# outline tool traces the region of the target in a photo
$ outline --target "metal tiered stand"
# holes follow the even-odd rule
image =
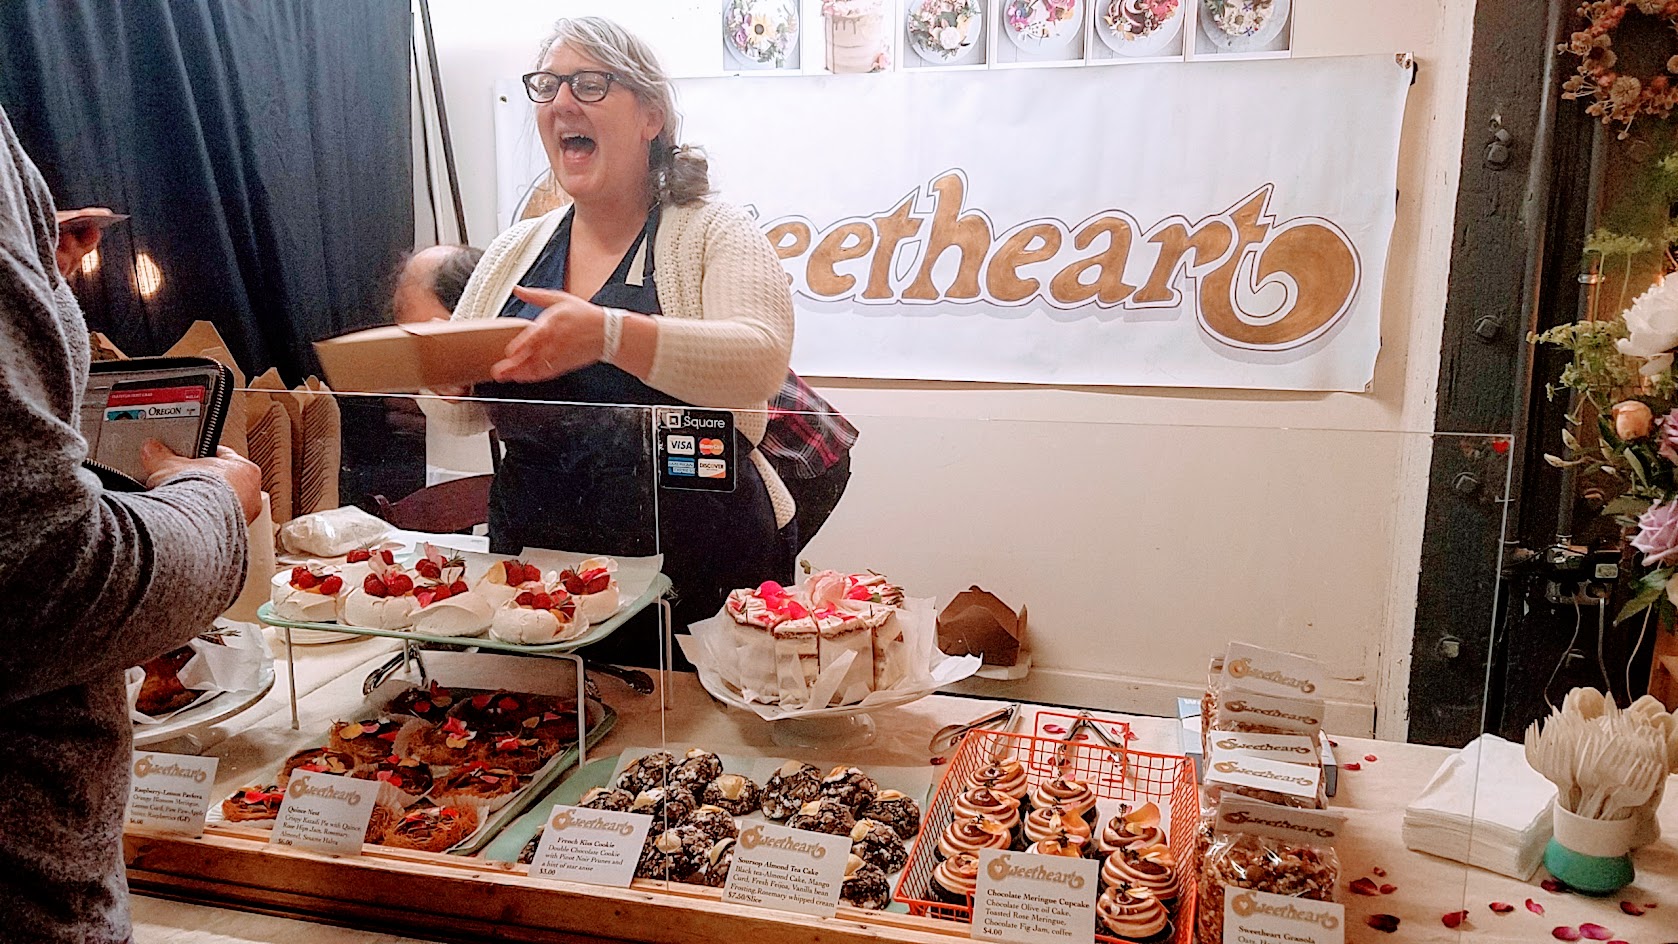
[[[343,633],[358,636],[378,636],[399,639],[403,641],[402,662],[418,664],[424,673],[416,647],[426,643],[469,648],[481,651],[560,659],[572,662],[576,672],[578,713],[578,765],[587,763],[586,677],[584,659],[574,651],[606,639],[643,610],[656,603],[660,611],[662,646],[665,664],[669,665],[673,627],[672,609],[667,597],[672,582],[662,574],[657,574],[644,591],[609,620],[591,627],[581,636],[560,642],[534,645],[510,643],[488,637],[456,637],[432,635],[403,630],[387,630],[341,624],[292,621],[275,616],[272,602],[262,604],[256,613],[260,621],[281,630],[285,639],[292,729],[299,730],[300,724],[296,687],[296,678],[291,631],[297,629]]]

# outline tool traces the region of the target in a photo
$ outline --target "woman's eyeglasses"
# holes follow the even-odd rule
[[[588,70],[569,74],[560,74],[544,71],[531,72],[521,77],[528,96],[535,103],[548,103],[555,99],[562,85],[569,84],[572,95],[577,101],[585,103],[599,102],[606,97],[616,76],[609,72]]]

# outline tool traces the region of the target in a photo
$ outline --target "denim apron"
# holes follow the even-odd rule
[[[514,555],[527,546],[620,556],[664,555],[664,572],[673,583],[676,631],[716,614],[730,590],[772,580],[791,582],[792,557],[779,534],[764,482],[748,456],[752,444],[735,432],[736,486],[732,494],[659,488],[657,484],[651,406],[688,406],[613,365],[597,363],[551,380],[534,383],[490,383],[477,386],[506,450],[490,495],[489,529],[491,552]],[[606,283],[590,300],[597,305],[657,316],[662,314],[656,290],[653,249],[661,211],[653,208],[641,233]],[[656,621],[643,617],[583,653],[605,662],[657,665]],[[568,213],[539,257],[518,283],[526,287],[565,289],[572,218]],[[534,319],[542,309],[512,296],[500,316]],[[689,668],[677,649],[677,666]]]

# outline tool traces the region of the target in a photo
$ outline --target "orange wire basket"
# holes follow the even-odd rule
[[[1136,805],[1150,801],[1169,808],[1168,844],[1176,861],[1180,891],[1173,921],[1172,944],[1193,944],[1196,880],[1191,859],[1199,816],[1198,793],[1192,763],[1186,757],[1110,747],[1095,743],[979,729],[967,735],[956,750],[923,817],[923,827],[910,852],[909,862],[900,877],[893,898],[907,906],[911,914],[971,924],[972,904],[953,904],[935,900],[931,887],[939,838],[952,820],[952,807],[971,774],[991,762],[993,756],[1016,759],[1024,765],[1032,786],[1053,778],[1062,768],[1066,776],[1086,783],[1099,797]],[[1112,944],[1127,944],[1121,938],[1092,933],[1093,940]],[[1068,764],[1063,768],[1056,765],[1063,755]],[[1076,715],[1065,715],[1069,728]]]

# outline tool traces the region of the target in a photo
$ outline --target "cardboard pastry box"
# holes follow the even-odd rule
[[[478,321],[434,321],[374,328],[315,343],[315,348],[327,380],[335,391],[365,393],[404,393],[426,388],[467,385],[490,380],[490,368],[500,360],[509,342],[530,324],[522,319],[493,319]]]

